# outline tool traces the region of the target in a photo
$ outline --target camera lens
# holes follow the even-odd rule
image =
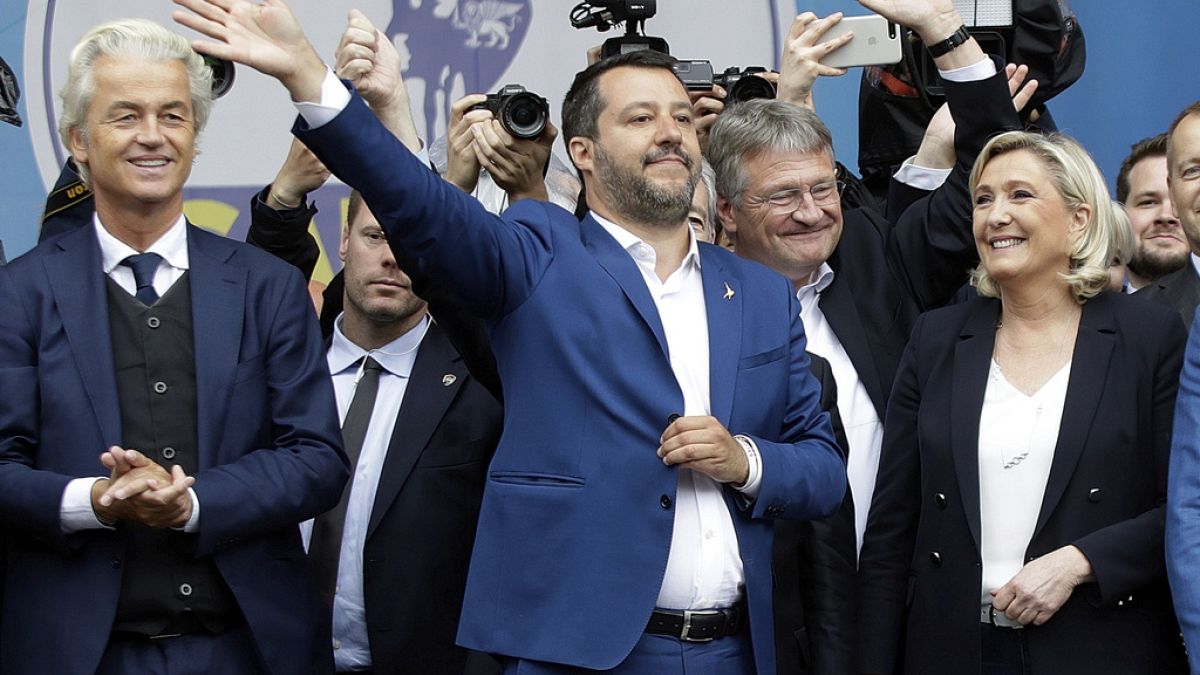
[[[527,92],[514,95],[506,100],[500,115],[501,122],[504,126],[514,137],[528,139],[536,138],[544,131],[548,118],[548,107],[544,100],[533,94]]]
[[[203,56],[204,63],[212,70],[213,80],[212,91],[214,99],[222,97],[232,88],[235,77],[235,73],[234,64],[229,61],[210,56]]]
[[[776,88],[774,84],[764,78],[752,75],[745,75],[736,82],[728,92],[727,100],[731,103],[735,103],[759,98],[774,99],[776,95]]]

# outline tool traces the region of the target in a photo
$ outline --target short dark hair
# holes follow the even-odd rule
[[[598,116],[605,104],[599,93],[598,80],[605,73],[618,67],[653,68],[664,68],[676,76],[673,68],[676,59],[666,54],[651,50],[639,50],[609,57],[598,61],[577,74],[565,97],[562,109],[562,121],[564,138],[566,142],[577,136],[596,140]]]
[[[1116,180],[1116,200],[1124,205],[1128,197],[1130,189],[1129,176],[1135,165],[1144,159],[1155,157],[1165,157],[1167,153],[1167,132],[1152,137],[1143,139],[1132,145],[1129,154],[1122,162]]]

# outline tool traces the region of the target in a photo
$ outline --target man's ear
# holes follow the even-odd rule
[[[340,260],[345,263],[348,247],[349,236],[352,224],[348,223],[342,227],[338,251]]]
[[[737,230],[737,225],[733,210],[734,208],[732,202],[722,196],[718,195],[717,202],[717,214],[721,221],[724,230],[730,233],[731,238],[735,237]]]
[[[77,126],[69,129],[69,141],[71,154],[77,165],[86,165],[88,161],[88,145],[84,136],[79,127]]]
[[[582,136],[574,136],[567,143],[567,147],[570,159],[576,168],[581,172],[594,173],[594,161],[595,145],[593,140]]]

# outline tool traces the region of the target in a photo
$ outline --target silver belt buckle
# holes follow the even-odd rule
[[[712,616],[722,613],[713,611],[701,611],[683,610],[684,620],[683,628],[679,637],[683,641],[699,643],[713,641],[716,637],[694,637],[690,635],[692,616]]]
[[[1026,627],[1018,621],[1011,619],[1002,612],[998,613],[994,605],[988,605],[988,617],[987,622],[994,627],[1017,630]],[[997,619],[999,616],[999,622]]]

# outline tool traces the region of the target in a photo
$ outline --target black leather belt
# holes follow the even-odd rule
[[[746,623],[744,604],[740,604],[733,607],[708,610],[671,610],[655,609],[644,632],[651,634],[673,636],[683,641],[694,642],[705,642],[737,634]]]

